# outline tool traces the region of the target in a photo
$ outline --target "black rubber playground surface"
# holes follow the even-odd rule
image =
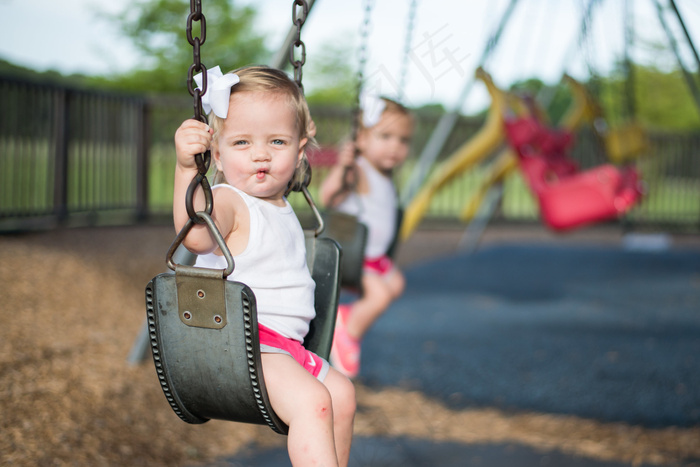
[[[416,265],[406,270],[407,291],[380,319],[365,338],[360,380],[369,387],[399,387],[417,390],[453,408],[482,407],[574,415],[590,419],[655,427],[700,425],[700,249],[668,249],[657,251],[628,250],[620,246],[547,245],[539,243],[490,245],[473,254],[457,254]],[[488,465],[493,466],[607,466],[628,465],[574,457],[554,452],[543,453],[524,446],[444,444],[398,438],[358,438],[354,441],[351,465],[412,466]],[[231,465],[279,466],[289,464],[284,448],[259,452],[252,450],[227,461]]]
[[[501,467],[622,467],[630,464],[595,460],[554,452],[540,452],[528,447],[498,444],[490,445],[467,445],[455,443],[437,443],[426,441],[402,438],[354,438],[349,467],[468,467],[472,466]],[[226,465],[232,467],[282,467],[291,466],[285,448],[257,452],[254,450],[227,461]],[[645,463],[637,467],[648,467]]]

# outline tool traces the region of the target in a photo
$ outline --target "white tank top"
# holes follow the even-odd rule
[[[364,174],[368,182],[368,192],[363,194],[352,192],[338,205],[337,210],[343,212],[357,216],[359,221],[366,225],[368,229],[368,235],[365,253],[365,258],[376,258],[385,255],[390,247],[396,233],[397,211],[398,202],[393,181],[373,167],[366,159],[360,156],[357,160],[358,167]]]
[[[244,199],[250,214],[250,232],[247,246],[242,253],[234,257],[235,267],[228,280],[241,282],[249,286],[255,294],[259,323],[289,338],[302,342],[308,331],[310,321],[315,317],[314,300],[315,284],[307,267],[304,234],[292,207],[285,198],[285,207],[279,207],[249,195],[227,184],[221,184],[213,188],[220,189],[233,189]],[[195,266],[200,267],[226,269],[226,259],[211,252],[210,254],[198,256]]]

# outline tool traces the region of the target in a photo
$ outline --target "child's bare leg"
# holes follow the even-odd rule
[[[354,419],[356,405],[355,390],[351,381],[345,376],[333,368],[331,368],[323,383],[328,389],[331,395],[333,405],[334,427],[335,445],[338,458],[338,464],[345,467],[348,464],[353,433]]]
[[[309,373],[291,357],[285,354],[263,353],[262,358],[263,373],[268,394],[273,410],[289,427],[287,445],[291,463],[295,466],[338,466],[338,458],[335,447],[333,405],[329,389]]]
[[[352,304],[352,311],[346,324],[348,334],[354,338],[360,340],[373,324],[397,297],[403,292],[405,280],[401,272],[396,268],[388,277],[384,277],[374,274],[364,274],[362,279],[363,291],[362,297],[357,301]]]

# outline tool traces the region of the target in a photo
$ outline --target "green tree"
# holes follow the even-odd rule
[[[620,62],[608,76],[596,75],[585,83],[589,92],[601,105],[606,121],[612,128],[633,120],[645,127],[652,130],[688,132],[700,130],[700,109],[696,104],[681,71],[677,69],[665,70],[654,65],[648,66],[633,64],[633,95],[635,115],[627,115],[627,76]],[[538,97],[540,104],[545,104],[549,120],[555,124],[560,121],[572,103],[571,91],[563,82],[549,87],[537,79],[528,79],[512,84],[510,92],[523,93]]]
[[[83,86],[88,85],[89,78],[81,74],[64,75],[55,70],[49,70],[40,72],[0,59],[0,74],[4,77],[44,84],[51,84],[67,86]]]
[[[700,129],[700,111],[683,76],[682,71],[678,69],[666,71],[655,66],[635,65],[633,66],[634,86],[633,95],[635,110],[634,119],[647,128],[665,131],[691,131]],[[614,126],[627,120],[625,100],[626,96],[626,78],[623,73],[617,72],[603,82],[601,88],[601,93],[598,97],[602,103],[607,120]]]
[[[314,56],[308,56],[304,74],[306,97],[310,105],[324,105],[351,108],[355,102],[357,82],[357,74],[351,64],[355,52],[349,44],[329,44]]]
[[[193,63],[193,50],[186,37],[186,26],[190,8],[189,0],[139,0],[131,3],[121,13],[111,16],[127,39],[131,41],[142,58],[141,65],[126,74],[114,77],[95,78],[92,84],[136,92],[177,93],[186,88],[188,67]],[[201,61],[208,68],[219,65],[223,72],[249,63],[263,63],[271,56],[264,44],[264,37],[253,28],[257,10],[250,6],[236,7],[231,0],[207,0],[202,2],[203,13],[206,19],[206,37],[201,49]],[[200,22],[194,22],[192,36],[201,37]]]

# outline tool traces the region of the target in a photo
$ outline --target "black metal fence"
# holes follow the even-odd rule
[[[186,96],[179,98],[151,98],[87,91],[0,78],[0,211],[0,232],[50,228],[61,225],[73,226],[149,222],[170,222],[172,205],[172,176],[174,168],[173,134],[179,123],[191,115],[191,100]],[[629,228],[700,233],[700,133],[673,135],[652,133],[650,153],[636,162],[644,175],[649,194],[641,204],[625,216],[624,221]],[[478,167],[455,178],[432,203],[425,219],[457,222],[457,216],[483,178],[483,169]],[[494,216],[496,222],[537,222],[537,205],[518,174],[506,179],[501,207]],[[350,113],[346,110],[315,108],[313,112],[321,145],[330,148],[349,135]],[[419,114],[412,155],[396,175],[399,188],[405,182],[440,115]],[[589,132],[578,133],[573,155],[584,169],[605,162],[600,146]],[[447,142],[438,162],[446,157],[478,131],[483,121],[473,118],[461,118]],[[315,193],[328,168],[312,156],[314,171],[311,192]],[[302,213],[306,206],[304,200],[292,198],[292,202]]]
[[[5,230],[20,230],[49,227],[66,223],[100,222],[105,219],[114,222],[133,222],[146,217],[149,211],[146,180],[148,156],[148,107],[145,98],[83,91],[69,88],[1,79],[0,92],[3,97],[0,103],[0,229]]]

